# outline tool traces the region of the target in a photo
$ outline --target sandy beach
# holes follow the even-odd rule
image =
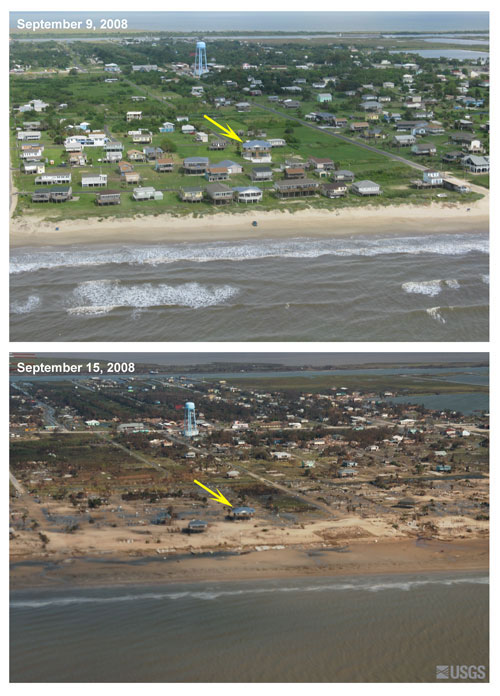
[[[26,216],[11,221],[11,243],[13,247],[19,246],[130,242],[143,242],[222,241],[238,239],[286,238],[291,236],[328,237],[378,233],[399,235],[403,232],[420,234],[484,231],[488,229],[489,211],[489,194],[469,204],[447,203],[434,203],[428,206],[369,206],[327,210],[309,209],[292,213],[285,211],[272,211],[268,212],[248,210],[237,214],[220,213],[196,218],[191,215],[181,218],[168,215],[140,215],[133,218],[76,219],[58,222],[49,221],[33,216]],[[251,225],[254,220],[258,222],[257,228]]]
[[[326,546],[313,548],[301,547],[253,550],[240,555],[217,554],[204,556],[162,554],[140,557],[131,554],[101,555],[98,559],[82,556],[45,559],[27,563],[20,559],[11,565],[11,589],[60,585],[72,587],[181,582],[249,580],[258,578],[309,577],[383,574],[428,573],[443,571],[488,570],[489,546],[487,539],[458,539],[453,541],[421,540],[416,539],[373,540],[355,540],[338,547]]]

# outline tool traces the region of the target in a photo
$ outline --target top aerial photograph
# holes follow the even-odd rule
[[[489,337],[489,12],[80,12],[10,12],[10,316],[12,341],[303,341],[487,341]]]

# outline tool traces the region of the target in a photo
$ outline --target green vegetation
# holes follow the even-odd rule
[[[192,126],[211,135],[218,132],[203,117],[205,113],[243,133],[243,139],[285,138],[287,146],[272,149],[272,168],[281,168],[289,157],[305,164],[310,156],[332,158],[337,169],[352,169],[356,180],[371,179],[382,187],[382,195],[376,198],[351,195],[334,200],[319,196],[279,200],[272,191],[272,182],[258,184],[265,192],[261,203],[251,205],[251,210],[303,210],[309,208],[338,209],[368,205],[428,204],[436,200],[436,191],[411,189],[411,182],[422,174],[405,164],[358,146],[368,144],[428,166],[442,168],[441,156],[458,145],[450,143],[449,134],[457,129],[457,120],[466,116],[481,133],[484,152],[488,152],[488,91],[477,72],[455,60],[417,59],[422,68],[411,85],[403,83],[404,61],[415,60],[414,54],[389,52],[399,43],[375,34],[364,37],[355,55],[349,47],[358,46],[356,37],[316,38],[305,47],[303,39],[244,42],[236,39],[214,40],[208,44],[209,59],[224,65],[203,77],[203,96],[193,96],[190,89],[200,83],[182,66],[192,62],[192,42],[160,33],[159,41],[120,41],[23,43],[14,41],[11,48],[11,66],[25,66],[22,73],[11,75],[11,160],[19,201],[15,215],[36,214],[52,219],[125,217],[169,213],[175,216],[212,214],[215,206],[207,200],[194,204],[180,202],[178,192],[181,186],[207,186],[205,177],[184,175],[181,163],[186,156],[206,156],[213,164],[229,158],[243,165],[243,174],[230,176],[229,186],[251,185],[250,170],[256,165],[242,159],[239,144],[232,140],[223,152],[209,151],[206,143],[195,142],[193,136],[181,134],[177,116],[187,116]],[[89,123],[89,130],[102,131],[123,143],[125,160],[129,150],[142,150],[144,144],[134,143],[128,132],[140,128],[153,133],[151,146],[163,148],[174,159],[174,173],[156,173],[153,162],[132,164],[141,177],[140,185],[163,191],[163,200],[133,201],[131,185],[126,186],[115,164],[105,164],[103,148],[86,148],[87,166],[69,168],[63,142],[83,120]],[[350,131],[349,123],[372,117],[361,109],[360,95],[372,92],[390,100],[386,105],[388,112],[400,112],[403,119],[412,120],[417,110],[407,108],[406,99],[412,92],[422,96],[422,103],[432,104],[432,119],[441,122],[447,134],[422,138],[437,145],[436,156],[415,159],[408,148],[397,149],[392,143],[395,126],[378,115],[369,124],[378,131],[370,140]],[[45,172],[64,171],[72,173],[73,200],[62,204],[30,202],[35,176],[20,173],[19,144],[14,130],[33,119],[42,120],[43,157],[49,162]],[[291,119],[322,110],[348,119],[348,127],[335,131],[354,140],[351,144]],[[81,189],[81,175],[100,172],[108,176],[107,187],[122,192],[119,206],[99,207],[95,203],[96,190]],[[457,103],[462,83],[454,71],[457,67],[469,77],[468,94],[483,102],[483,107],[465,109]],[[319,105],[313,84],[334,73],[336,79],[323,89],[332,94],[332,102]],[[489,175],[472,176],[459,166],[446,164],[446,170],[487,188]],[[16,108],[37,97],[50,105],[44,113],[19,113]],[[299,108],[287,110],[283,105],[268,102],[269,95],[299,99]],[[459,194],[446,190],[447,203],[477,200],[481,193]],[[235,203],[217,208],[219,214],[248,211],[247,205]],[[131,64],[158,64],[159,71],[132,72]],[[142,110],[142,120],[127,123],[125,113],[131,110]],[[175,133],[159,133],[159,128],[165,120],[175,123]],[[283,88],[302,80],[300,94],[287,94]],[[104,73],[103,63],[118,63],[121,73]],[[259,94],[248,94],[249,79],[259,80]],[[234,105],[240,101],[251,102],[250,112],[238,112]],[[220,96],[231,100],[231,106],[220,106],[215,102]],[[306,59],[310,68],[305,71],[296,66]],[[408,50],[412,41],[423,43],[421,39],[408,39]],[[254,66],[251,71],[242,68],[244,63]],[[146,97],[143,101],[132,101],[132,97]],[[275,182],[284,175],[275,171]],[[108,77],[118,78],[116,82],[105,82]],[[394,89],[382,86],[393,81]],[[276,112],[263,111],[271,105]]]

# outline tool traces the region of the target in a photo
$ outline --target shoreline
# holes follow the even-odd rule
[[[167,214],[138,216],[131,218],[104,218],[100,223],[96,218],[68,220],[57,222],[29,216],[11,220],[10,247],[100,243],[206,242],[248,239],[279,239],[294,236],[319,238],[381,233],[385,235],[449,233],[465,232],[474,233],[487,231],[489,227],[489,195],[479,200],[465,205],[454,203],[423,206],[404,205],[396,206],[365,206],[331,210],[311,209],[291,213],[287,211],[247,211],[236,214],[212,214],[197,218],[192,216],[176,217]],[[258,222],[257,228],[251,225],[254,220]]]
[[[31,556],[14,560],[10,568],[10,590],[24,590],[57,587],[68,589],[136,585],[150,585],[201,582],[222,582],[266,579],[361,576],[368,575],[392,575],[463,571],[489,571],[489,539],[476,539],[446,541],[406,539],[371,541],[351,541],[344,547],[287,547],[282,549],[246,550],[240,555],[221,555],[215,552],[213,557],[166,555],[133,556],[122,554],[106,556],[61,556],[35,559]]]

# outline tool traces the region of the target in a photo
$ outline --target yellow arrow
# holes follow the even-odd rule
[[[228,505],[228,506],[232,507],[232,505],[217,488],[217,493],[216,493],[198,481],[194,479],[194,483],[198,485],[210,493],[210,494],[215,497],[211,498],[211,499],[222,504]]]
[[[206,119],[222,130],[225,136],[243,143],[241,139],[226,122],[226,127],[221,125],[206,115],[204,115],[205,120]]]

